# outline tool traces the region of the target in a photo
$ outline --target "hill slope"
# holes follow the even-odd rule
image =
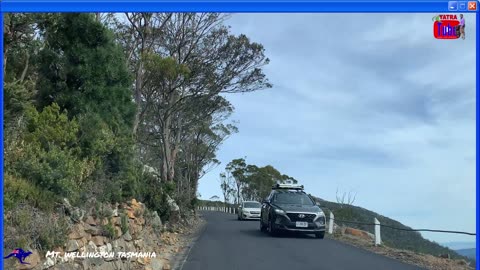
[[[328,219],[330,210],[335,214],[335,223],[339,225],[343,225],[363,230],[374,233],[374,226],[360,224],[341,222],[346,221],[371,224],[376,217],[382,225],[390,226],[401,229],[413,229],[395,220],[389,218],[369,210],[360,207],[344,205],[328,201],[312,196],[314,198],[320,202],[321,206],[326,213]],[[466,259],[465,257],[457,253],[453,250],[436,243],[423,238],[419,232],[406,231],[398,230],[386,227],[381,227],[381,235],[383,244],[393,248],[409,250],[421,253],[437,256],[441,254],[450,254],[451,258]]]
[[[457,253],[463,256],[464,256],[468,257],[472,259],[476,259],[476,250],[475,248],[471,248],[469,249],[462,249],[456,250]]]

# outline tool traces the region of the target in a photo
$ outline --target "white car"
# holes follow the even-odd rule
[[[239,205],[238,212],[238,220],[251,219],[260,219],[261,205],[259,202],[255,201],[244,201]]]

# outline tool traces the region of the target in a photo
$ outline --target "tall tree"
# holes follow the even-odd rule
[[[35,35],[37,16],[33,14],[11,13],[4,14],[4,46],[3,55],[4,65],[3,69],[4,79],[4,121],[7,123],[22,116],[25,107],[30,104],[35,91],[35,85],[36,75],[34,63],[34,59],[40,47],[40,43],[38,39]],[[8,61],[13,59],[16,61]]]
[[[226,167],[226,171],[232,175],[234,179],[235,183],[235,193],[236,191],[235,203],[237,204],[241,202],[243,198],[242,197],[242,189],[246,183],[246,179],[247,165],[245,161],[245,159],[241,158],[239,159],[235,159],[228,163]]]
[[[189,14],[173,14],[163,27],[165,34],[163,41],[153,46],[153,51],[145,57],[145,65],[144,84],[142,90],[142,106],[145,114],[154,117],[142,122],[142,128],[146,130],[148,134],[156,133],[158,138],[156,146],[160,147],[162,165],[158,166],[162,173],[162,180],[169,182],[175,180],[175,166],[181,146],[181,141],[185,128],[192,119],[185,111],[190,104],[207,104],[206,108],[194,117],[198,121],[208,121],[209,117],[217,110],[224,110],[225,106],[212,106],[212,102],[203,102],[215,100],[220,103],[224,103],[218,96],[222,93],[236,93],[253,91],[271,86],[260,68],[270,61],[264,56],[263,46],[252,42],[244,35],[236,36],[229,34],[228,28],[223,25],[223,16],[216,14]]]
[[[107,175],[121,171],[121,162],[127,156],[126,151],[130,136],[134,110],[130,88],[132,82],[121,47],[116,44],[112,32],[101,23],[95,20],[95,14],[73,13],[64,14],[50,14],[49,19],[40,24],[45,45],[40,54],[38,105],[42,108],[54,102],[58,104],[62,110],[66,109],[70,118],[77,117],[80,127],[80,142],[83,156],[92,156],[105,168]]]
[[[271,165],[268,165],[264,167],[259,167],[255,165],[246,164],[245,159],[235,159],[226,165],[225,174],[231,174],[235,181],[234,189],[236,193],[236,201],[238,204],[242,199],[262,201],[270,192],[273,185],[278,182],[283,182],[287,180],[290,180],[297,184],[298,181],[292,177],[281,173]],[[223,191],[223,186],[221,186],[221,187]]]
[[[232,194],[233,196],[234,191],[235,191],[233,187],[233,180],[231,176],[228,172],[224,172],[226,173],[220,173],[220,181],[221,185],[220,185],[224,199],[224,203],[227,204],[230,200]]]
[[[136,110],[133,125],[133,135],[136,137],[139,124],[142,120],[145,111],[142,107],[142,90],[144,86],[144,75],[145,71],[144,64],[144,59],[147,53],[151,52],[155,44],[161,43],[164,38],[164,26],[170,19],[172,14],[144,13],[126,13],[122,15],[114,14],[110,14],[108,22],[114,28],[118,40],[124,49],[126,56],[127,63],[131,71],[134,75],[134,79],[133,94],[136,106]]]

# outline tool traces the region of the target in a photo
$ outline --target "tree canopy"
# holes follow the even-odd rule
[[[259,167],[255,165],[246,164],[245,158],[238,158],[240,159],[235,159],[226,165],[224,172],[220,174],[221,183],[221,187],[224,197],[225,202],[229,202],[230,198],[234,198],[234,203],[238,204],[240,202],[246,200],[252,200],[261,201],[267,197],[271,191],[273,185],[278,182],[283,182],[287,180],[291,180],[295,183],[299,182],[295,179],[285,174],[280,173],[277,169],[270,165]]]
[[[5,113],[4,117],[5,151],[5,211],[13,211],[18,203],[27,204],[53,216],[53,209],[64,197],[79,207],[90,197],[100,201],[117,202],[133,198],[146,203],[147,207],[158,212],[164,220],[168,220],[168,199],[173,198],[183,208],[196,207],[199,179],[220,163],[215,155],[223,142],[238,131],[234,123],[228,120],[234,110],[227,94],[249,92],[272,87],[262,70],[269,62],[262,45],[251,40],[245,35],[235,35],[231,33],[223,14],[209,13],[141,13],[107,14],[67,13],[30,14],[10,13],[5,15],[4,36]],[[12,220],[9,226],[24,226]]]

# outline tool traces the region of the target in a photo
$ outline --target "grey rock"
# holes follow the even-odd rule
[[[126,242],[125,244],[126,252],[134,252],[136,251],[135,247],[132,242]]]
[[[72,208],[71,219],[76,222],[80,222],[84,217],[86,213],[86,211],[82,209],[76,208],[74,208],[73,210]]]
[[[125,240],[124,241],[123,237],[112,242],[112,246],[114,251],[117,252],[127,252],[126,248],[127,246]]]
[[[107,263],[104,263],[99,267],[95,269],[104,270],[114,270],[118,269],[114,262],[105,262]]]
[[[139,249],[143,246],[143,240],[141,239],[137,240],[134,240],[134,246]]]
[[[92,236],[96,236],[101,235],[101,231],[100,228],[96,227],[97,226],[92,226],[88,224],[85,224],[85,232],[86,232],[92,235]]]
[[[144,165],[143,172],[145,174],[147,174],[155,177],[159,179],[161,177],[157,170],[154,168],[147,165]]]
[[[152,227],[155,233],[159,234],[162,230],[164,226],[164,225],[161,220],[159,215],[158,215],[157,211],[153,211],[152,216],[152,222],[151,220]]]
[[[152,270],[163,270],[164,263],[162,259],[158,258],[154,258],[153,260],[152,258],[151,266]]]
[[[97,251],[97,247],[96,247],[95,243],[94,243],[91,241],[89,241],[87,245],[85,247],[85,251],[88,252],[95,252]]]
[[[180,211],[180,208],[179,207],[173,199],[168,195],[167,196],[167,203],[170,208],[170,211],[176,212]]]
[[[112,252],[113,250],[113,248],[111,244],[109,243],[107,243],[106,247],[107,245],[107,252]]]
[[[158,211],[154,211],[152,215],[153,217],[151,223],[152,221],[152,227],[156,229],[161,229],[163,226],[162,222],[157,212]]]
[[[68,199],[67,198],[63,198],[63,204],[67,210],[73,209],[72,208],[72,207]]]
[[[103,265],[105,262],[103,258],[92,258],[88,259],[91,260],[92,264],[93,265],[97,267],[94,268],[92,269],[97,269],[99,265],[100,266]]]
[[[54,266],[53,270],[78,270],[82,269],[82,266],[78,264],[74,263],[67,263],[65,264],[61,264]]]
[[[80,247],[76,240],[69,240],[67,243],[66,247],[66,251],[68,252],[72,252],[78,250]]]
[[[126,268],[126,264],[125,264],[120,260],[116,260],[118,261],[114,261],[113,264],[115,265],[115,269],[125,270],[130,268]]]
[[[123,236],[124,240],[127,241],[132,241],[132,237],[129,232],[128,230]]]
[[[108,244],[101,246],[98,248],[99,252],[107,252],[109,253],[113,251],[112,245],[110,243],[106,243]]]
[[[94,216],[89,215],[88,217],[87,215],[86,222],[85,220],[86,224],[93,226],[96,226],[97,224],[94,218],[92,217]]]
[[[79,208],[75,207],[72,206],[67,198],[63,198],[63,205],[65,208],[67,213],[74,222],[80,222],[83,218],[84,217],[86,212],[83,210]]]
[[[49,256],[43,264],[42,263],[42,268],[40,269],[44,270],[49,268],[55,265],[55,261],[50,257]]]
[[[97,269],[105,263],[104,259],[99,257],[100,258],[85,258],[82,262],[84,270],[85,269]]]

